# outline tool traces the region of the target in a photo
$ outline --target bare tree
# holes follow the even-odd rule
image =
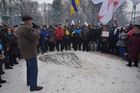
[[[98,25],[99,21],[98,19],[98,15],[101,5],[102,4],[94,5],[92,1],[93,0],[81,0],[80,6],[78,8],[78,13],[77,11],[74,15],[70,16],[70,10],[71,4],[70,0],[66,0],[68,1],[63,6],[62,0],[54,0],[53,4],[45,4],[47,3],[40,4],[36,1],[30,0],[0,0],[0,16],[9,16],[10,18],[7,22],[11,24],[18,24],[20,21],[20,17],[27,14],[33,16],[35,22],[41,25],[46,24],[56,24],[60,23],[64,24],[69,23],[70,25],[72,19],[73,20],[77,21],[77,23],[84,24],[85,21],[89,23],[89,24],[93,24]],[[126,16],[125,9],[127,6],[127,5],[125,2],[118,10],[115,14],[114,12],[115,18],[116,16],[118,20],[118,24],[124,25],[127,24],[127,20]],[[114,18],[113,18],[110,23],[111,24],[115,23],[114,22]]]

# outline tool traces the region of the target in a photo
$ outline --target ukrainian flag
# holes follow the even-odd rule
[[[80,4],[80,0],[71,0],[71,10],[70,15],[74,15],[73,14],[78,11],[78,7]]]

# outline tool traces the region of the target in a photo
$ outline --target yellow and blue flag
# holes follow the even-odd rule
[[[73,14],[78,11],[78,7],[80,4],[80,0],[71,0],[71,10],[70,15],[74,15]]]

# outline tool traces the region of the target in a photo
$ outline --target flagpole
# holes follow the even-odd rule
[[[133,5],[133,7],[131,17],[131,24],[135,23],[136,11],[136,5]]]
[[[134,7],[134,20],[133,21],[135,25],[136,12],[136,4]]]
[[[76,17],[76,23],[78,26],[78,21],[79,17],[78,19],[79,15],[77,10]]]
[[[131,19],[130,24],[134,23],[132,22],[133,20],[133,13],[134,9],[133,7],[131,15]]]

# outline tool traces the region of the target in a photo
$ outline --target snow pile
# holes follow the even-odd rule
[[[40,57],[39,59],[44,62],[48,63],[52,63],[60,65],[65,65],[65,66],[78,68],[81,67],[80,63],[81,63],[79,59],[76,55],[75,53],[69,52],[60,52],[58,53],[47,54],[45,55]]]
[[[39,60],[39,85],[41,85],[45,88],[42,91],[33,93],[140,93],[140,68],[130,68],[125,66],[126,62],[121,59],[120,58],[105,54],[97,53],[82,52],[78,51],[79,52],[75,52],[53,53],[48,53],[40,57],[43,61],[50,61],[48,62],[43,62]],[[15,66],[13,70],[6,70],[6,75],[2,77],[8,79],[8,83],[4,85],[3,86],[0,90],[0,93],[30,93],[29,89],[30,88],[26,86],[26,65],[24,61],[25,60],[20,60],[20,64],[16,66]],[[77,63],[82,67],[74,67],[78,65],[74,62],[79,62]],[[51,62],[55,60],[53,59],[58,60],[55,62]],[[49,59],[45,59],[45,57],[51,58]],[[73,57],[75,61],[71,61]],[[60,62],[63,61],[65,62]]]

